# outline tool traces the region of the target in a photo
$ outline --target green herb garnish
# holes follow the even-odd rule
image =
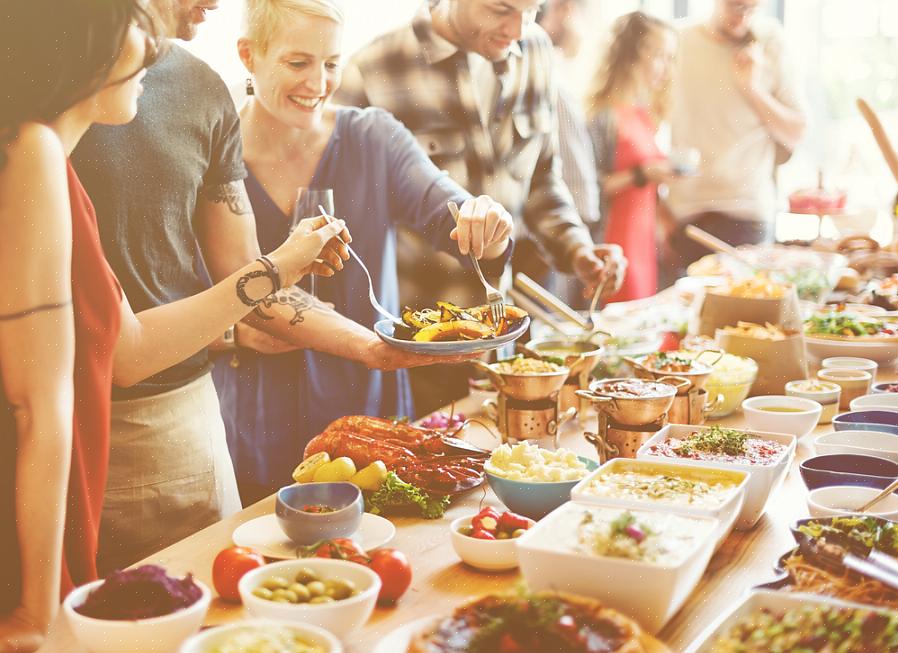
[[[365,507],[366,511],[376,515],[405,511],[411,508],[418,508],[425,519],[436,519],[442,517],[449,504],[449,498],[445,496],[439,497],[433,497],[419,488],[402,480],[393,472],[389,472],[382,486],[376,491],[370,495],[365,497]]]
[[[697,451],[709,453],[721,453],[732,456],[736,456],[746,453],[746,443],[750,436],[745,432],[733,429],[723,428],[715,425],[705,431],[695,433],[688,437],[678,449],[679,454],[690,455]]]

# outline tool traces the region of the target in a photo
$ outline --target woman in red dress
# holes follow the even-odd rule
[[[112,379],[124,385],[151,376],[203,348],[275,291],[293,284],[309,272],[330,276],[349,255],[340,239],[351,239],[341,221],[330,223],[323,217],[305,220],[283,245],[199,295],[134,315],[103,255],[92,205],[66,158],[92,123],[124,124],[136,115],[141,78],[156,49],[146,37],[151,23],[140,0],[10,0],[4,3],[0,25],[0,78],[7,97],[0,105],[0,342],[0,651],[36,651],[56,611],[61,593],[95,578],[97,540],[106,476]]]
[[[611,42],[595,81],[595,88],[590,100],[590,129],[595,152],[601,189],[604,242],[621,245],[629,264],[623,286],[609,301],[625,301],[650,296],[657,292],[658,276],[656,231],[657,186],[675,175],[656,142],[657,125],[665,118],[667,90],[676,44],[675,32],[669,24],[638,11],[621,16],[613,25]]]

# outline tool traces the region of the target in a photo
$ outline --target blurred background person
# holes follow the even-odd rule
[[[709,20],[684,27],[680,32],[679,51],[673,77],[671,127],[672,151],[694,148],[700,152],[700,174],[670,183],[668,203],[673,219],[665,224],[671,237],[665,239],[665,274],[671,281],[683,274],[688,264],[709,252],[683,235],[684,226],[691,223],[734,245],[772,242],[776,207],[775,167],[786,161],[802,137],[806,124],[798,84],[786,55],[781,25],[775,19],[757,14],[763,0],[716,0]]]
[[[626,301],[651,296],[658,291],[657,204],[658,185],[674,179],[674,171],[656,142],[658,126],[667,116],[670,75],[677,42],[673,28],[665,22],[640,11],[620,16],[613,24],[610,43],[595,76],[594,89],[589,99],[589,131],[594,152],[603,203],[603,237],[605,242],[621,245],[629,264],[621,289],[611,297],[611,301]]]

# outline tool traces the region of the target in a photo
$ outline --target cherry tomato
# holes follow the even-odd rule
[[[213,583],[216,590],[222,599],[233,602],[240,602],[238,584],[243,575],[250,571],[266,564],[264,557],[259,553],[252,549],[244,547],[230,547],[219,552],[213,562]]]
[[[378,603],[394,603],[402,596],[411,584],[412,576],[411,566],[403,553],[394,549],[378,549],[371,553],[371,558],[368,566],[381,578],[382,586],[378,599]]]

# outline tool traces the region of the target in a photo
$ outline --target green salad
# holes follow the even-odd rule
[[[868,550],[873,548],[893,556],[898,555],[898,524],[870,517],[835,517],[830,520],[820,521],[810,521],[800,526],[798,530],[806,535],[816,538],[822,538],[837,544],[841,542],[854,542]]]
[[[816,314],[805,322],[805,333],[811,335],[816,334],[855,337],[861,336],[894,335],[896,331],[886,323],[872,317],[843,312],[830,312],[828,313]]]
[[[898,653],[898,614],[851,608],[840,608],[822,605],[803,605],[783,612],[777,612],[766,609],[757,610],[740,618],[710,646],[710,653]]]

